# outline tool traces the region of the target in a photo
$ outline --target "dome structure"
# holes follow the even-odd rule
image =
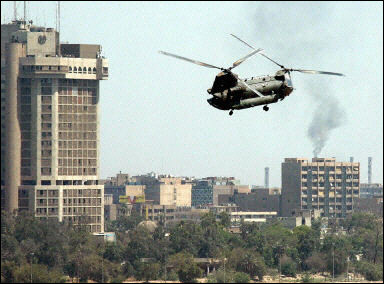
[[[146,228],[149,232],[153,233],[157,227],[157,224],[153,221],[151,221],[147,220],[149,221],[144,221],[140,222],[137,226],[139,228]]]

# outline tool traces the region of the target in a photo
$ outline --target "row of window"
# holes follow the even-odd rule
[[[96,105],[74,105],[68,104],[70,105],[59,105],[58,107],[59,113],[80,113],[85,112],[92,113],[96,113]],[[51,110],[51,108],[45,108],[50,112]],[[42,106],[42,111],[44,107],[45,106]]]
[[[346,181],[345,186],[350,187],[358,187],[359,185],[359,183],[357,182],[347,182]],[[311,183],[312,187],[325,187],[325,183],[323,182],[318,183],[316,182]],[[342,183],[340,182],[334,183],[330,182],[329,185],[329,186],[333,188],[336,187],[342,187]],[[302,187],[307,187],[310,185],[306,182],[303,182],[302,185]]]
[[[78,148],[82,149],[87,147],[90,148],[97,148],[97,142],[95,141],[73,141],[71,140],[67,141],[63,140],[65,141],[60,140],[59,143],[59,147],[62,148],[72,148],[76,149]]]
[[[81,96],[96,96],[96,88],[94,87],[60,87],[58,88],[59,96],[70,96],[74,95]]]
[[[345,175],[346,179],[359,179],[359,174],[348,174],[346,176]],[[312,180],[320,179],[320,180],[325,178],[325,176],[324,175],[320,175],[314,174],[316,175],[312,175]],[[329,179],[331,180],[336,178],[337,179],[341,179],[344,177],[341,174],[337,174],[336,176],[333,175],[332,177],[330,174]],[[308,175],[307,174],[303,174],[302,177],[302,179],[307,179],[308,177]]]
[[[69,68],[69,73],[87,74],[96,74],[96,67],[90,68],[92,67],[78,67],[74,66],[73,69],[70,65]]]
[[[60,96],[59,99],[59,104],[80,105],[85,104],[92,105],[96,105],[97,103],[97,98],[94,96],[83,97],[71,96]]]
[[[318,193],[319,192],[324,194],[326,192],[322,190],[318,191],[316,190],[312,190],[312,195],[317,195]],[[333,191],[329,191],[330,194],[342,194],[342,191],[338,190],[334,191],[333,189]],[[307,195],[308,193],[308,191],[307,190],[303,190],[302,193],[303,195]],[[352,194],[352,190],[348,189],[350,190],[346,190],[346,194]],[[353,190],[353,194],[359,194],[359,190]]]
[[[96,150],[59,150],[59,157],[85,157],[96,158],[97,153]]]
[[[74,139],[81,140],[96,140],[97,135],[96,132],[90,132],[92,131],[87,132],[81,131],[82,132],[71,131],[65,132],[61,131],[60,133],[59,131],[59,139],[62,140]]]
[[[355,166],[354,167],[350,166],[339,166],[333,167],[335,166],[328,166],[330,167],[326,167],[331,171],[334,171],[335,167],[337,171],[338,170],[343,170],[341,169],[351,170],[353,168],[354,171],[358,171],[359,169],[359,167]],[[302,169],[302,171],[312,170],[318,171],[316,170],[323,171],[324,171],[325,167],[323,166],[311,166],[304,166],[300,169]]]
[[[58,175],[96,175],[97,171],[96,172],[96,168],[61,168],[61,166],[58,170]]]
[[[319,197],[318,199],[314,198],[312,198],[312,202],[319,202],[321,203],[325,201],[325,198],[323,197]],[[336,202],[334,199],[330,199],[329,202],[330,203],[335,203],[333,202],[340,203],[342,202],[342,198],[336,198]],[[346,198],[346,202],[350,203],[352,202],[352,198],[350,197],[351,198]],[[304,202],[308,202],[308,198],[302,198],[303,203]]]

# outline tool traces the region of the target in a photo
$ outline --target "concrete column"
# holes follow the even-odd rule
[[[18,209],[18,188],[20,185],[21,151],[21,136],[19,120],[20,105],[19,102],[20,97],[18,84],[19,68],[19,58],[24,56],[23,44],[19,43],[8,43],[6,46],[6,78],[7,82],[6,101],[6,129],[7,133],[6,138],[6,169],[5,180],[6,194],[5,207],[6,211],[11,212]]]

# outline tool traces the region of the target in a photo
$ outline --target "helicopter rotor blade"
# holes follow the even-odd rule
[[[224,70],[224,68],[219,67],[209,64],[195,60],[180,56],[166,52],[163,51],[159,51],[161,54],[177,58],[178,59],[184,60],[195,64],[209,68],[215,68],[220,70]]]
[[[289,69],[289,71],[297,71],[302,73],[313,74],[321,74],[332,75],[341,76],[345,76],[344,74],[340,73],[324,71],[311,70],[297,69]]]
[[[259,48],[259,49],[256,50],[256,48],[254,51],[240,59],[234,62],[232,67],[229,68],[229,70],[230,70],[238,66],[242,63],[247,59],[257,53],[259,53],[264,49]]]
[[[239,81],[240,82],[247,88],[253,92],[260,97],[261,97],[265,96],[260,92],[255,89],[251,88],[245,81],[239,78],[238,77]]]
[[[277,65],[282,68],[284,68],[284,66],[275,61],[269,57],[263,52],[258,53],[271,61]],[[255,48],[235,35],[233,34],[229,34],[234,37],[249,47],[255,50],[256,50]]]

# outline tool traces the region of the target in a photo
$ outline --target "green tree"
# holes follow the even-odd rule
[[[313,273],[322,272],[326,271],[327,267],[326,259],[326,255],[322,253],[319,252],[315,252],[314,254],[309,257],[305,260],[305,267]]]
[[[236,272],[235,274],[234,272],[233,278],[233,282],[236,283],[248,283],[250,281],[250,277],[249,274],[242,272]]]
[[[181,252],[170,256],[169,261],[169,266],[173,267],[173,269],[178,275],[180,281],[186,283],[196,281],[194,280],[202,275],[202,271],[194,261],[193,257],[190,253]]]
[[[161,266],[159,263],[150,263],[144,265],[144,270],[143,279],[147,282],[150,280],[155,280],[159,279],[160,270]]]
[[[238,248],[232,249],[232,251],[228,260],[229,265],[233,270],[246,273],[252,276],[252,277],[257,276],[259,280],[262,280],[266,272],[266,267],[263,258],[256,252],[252,251],[248,249]]]
[[[326,255],[327,271],[332,274],[334,270],[335,275],[339,275],[347,270],[347,260],[352,247],[350,239],[348,236],[342,236],[330,235],[325,237],[321,251]]]
[[[284,256],[281,259],[281,273],[284,275],[292,277],[296,277],[297,269],[297,265],[290,257]]]
[[[383,266],[365,261],[361,261],[357,263],[356,267],[356,271],[364,276],[366,280],[371,281],[383,281]]]
[[[231,224],[231,222],[229,214],[226,212],[221,212],[220,215],[220,223],[224,228],[228,228]]]
[[[144,218],[144,217],[139,215],[139,214],[134,211],[133,210],[131,216],[121,216],[117,218],[117,220],[107,222],[106,225],[107,231],[114,232],[126,232],[130,230],[135,229],[138,224],[145,219]]]
[[[294,228],[293,231],[293,235],[297,240],[297,244],[296,249],[297,249],[300,260],[301,268],[306,269],[305,261],[313,252],[317,246],[318,237],[315,231],[309,227],[304,225],[303,226],[299,226]]]
[[[39,264],[32,264],[32,279],[33,283],[65,283],[66,279],[59,271],[55,270],[50,270],[47,266]],[[16,283],[27,283],[31,282],[31,265],[25,264],[16,269],[13,282]]]

